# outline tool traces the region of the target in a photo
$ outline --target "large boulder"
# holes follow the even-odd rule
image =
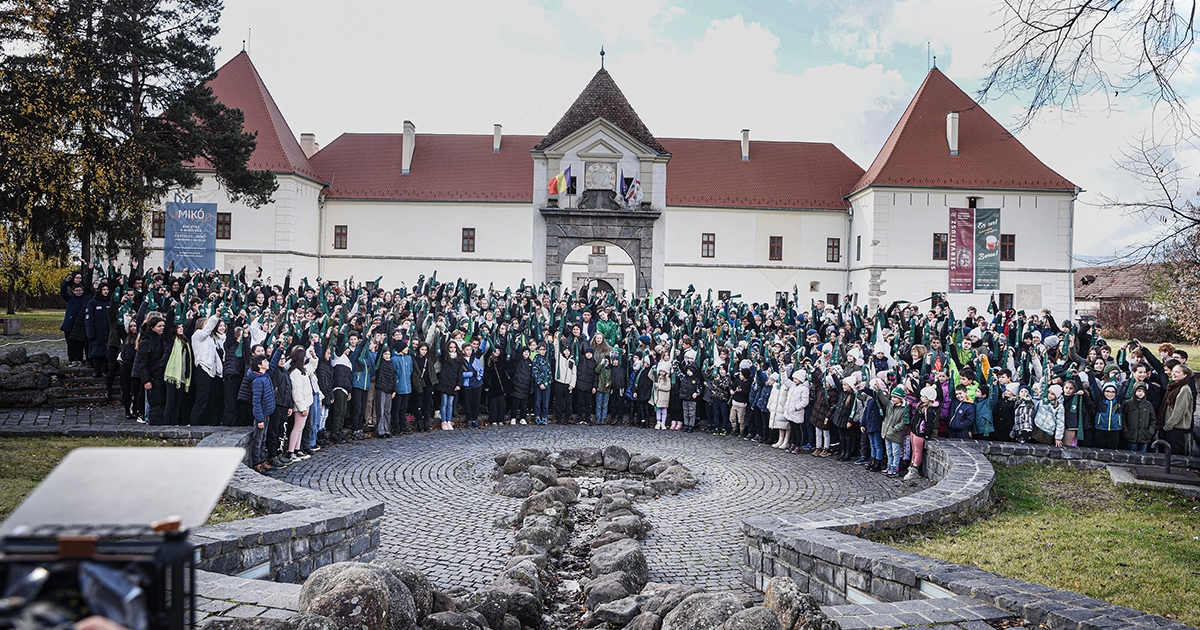
[[[325,593],[347,585],[378,587],[383,587],[385,595],[383,602],[386,613],[386,630],[413,630],[417,626],[418,616],[413,596],[404,582],[385,566],[353,562],[328,565],[313,572],[302,586],[299,603],[302,610],[316,614],[324,614],[313,610],[307,610]]]
[[[528,468],[529,475],[542,483],[547,487],[556,486],[558,482],[557,474],[550,468],[538,465],[533,465]]]
[[[625,626],[625,630],[661,630],[662,620],[660,616],[654,613],[648,612],[643,612],[633,619]]]
[[[517,498],[526,498],[535,492],[535,484],[536,480],[526,473],[520,473],[511,475],[504,475],[497,482],[493,488],[494,492],[502,496]]]
[[[661,473],[667,470],[671,466],[667,462],[659,461],[645,468],[643,472],[644,476],[652,478],[657,477]]]
[[[0,408],[16,408],[37,407],[45,404],[49,398],[40,390],[32,390],[0,391]]]
[[[520,472],[526,471],[530,466],[538,464],[540,457],[539,453],[524,449],[518,449],[510,452],[501,467],[505,474],[514,474]]]
[[[648,583],[641,592],[643,597],[641,609],[645,612],[653,612],[663,617],[670,612],[681,602],[692,595],[705,592],[703,588],[688,585],[653,583]]]
[[[300,613],[286,619],[291,625],[291,630],[337,630],[336,624],[329,618],[317,615],[305,613]]]
[[[600,576],[590,581],[583,587],[585,606],[592,611],[605,604],[623,599],[638,591],[629,586],[634,585],[627,574],[620,572],[615,572]]]
[[[783,630],[776,615],[771,610],[761,606],[755,606],[737,612],[728,619],[722,627],[722,630]]]
[[[27,350],[22,346],[18,346],[4,354],[3,358],[0,358],[0,362],[12,366],[22,365],[28,361]]]
[[[790,577],[777,577],[768,584],[764,599],[763,605],[775,613],[783,630],[796,630],[802,628],[806,630],[814,630],[831,627],[832,623],[821,610],[820,606],[812,596],[802,592]]]
[[[556,485],[539,490],[545,493],[564,504],[573,504],[578,502],[578,490],[564,485]],[[535,482],[540,482],[535,479]]]
[[[452,612],[440,612],[429,615],[424,621],[422,626],[423,630],[479,630],[482,628],[478,624],[469,617],[460,613]]]
[[[551,457],[551,462],[556,469],[568,471],[579,465],[581,456],[581,452],[577,449],[566,449]]]
[[[637,587],[630,590],[637,593],[644,587],[648,579],[648,567],[646,558],[638,542],[630,539],[623,539],[595,549],[591,558],[589,568],[593,577],[615,572],[622,572],[627,574]]]
[[[527,526],[517,531],[515,538],[517,541],[526,540],[536,546],[549,550],[558,548],[567,543],[569,539],[570,535],[566,530],[560,527],[532,526]]]
[[[33,371],[25,371],[4,379],[0,386],[3,390],[20,390],[37,389],[41,375]]]
[[[388,630],[388,595],[386,587],[363,583],[342,582],[333,588],[318,595],[302,608],[302,612],[318,615],[329,618],[339,630]]]
[[[576,479],[569,477],[560,477],[558,480],[557,487],[565,488],[569,490],[577,497],[580,495],[580,487],[579,483]]]
[[[501,579],[491,586],[489,590],[498,591],[507,595],[507,614],[517,618],[521,624],[535,629],[542,625],[542,601],[524,585],[511,580]]]
[[[620,627],[625,626],[641,612],[637,596],[625,598],[597,606],[594,611],[594,618]]]
[[[731,592],[696,593],[685,599],[663,618],[662,630],[720,630],[727,620],[736,613],[744,609],[744,605],[738,597]]]
[[[628,467],[628,472],[636,474],[643,474],[647,468],[661,461],[660,457],[649,455],[633,455],[630,459]]]
[[[597,522],[597,535],[602,535],[611,532],[620,532],[630,538],[639,539],[643,539],[646,529],[645,521],[637,516],[630,515],[628,516],[619,516],[609,519],[604,519]]]
[[[655,477],[656,481],[664,479],[675,481],[681,488],[693,489],[698,485],[698,480],[690,470],[681,465],[675,465],[666,469]]]
[[[407,586],[413,601],[418,623],[433,610],[433,589],[432,584],[422,572],[399,561],[387,559],[376,559],[370,564],[382,567],[390,572]]]
[[[532,514],[542,513],[547,509],[555,507],[561,507],[565,505],[561,500],[561,496],[556,492],[549,488],[529,496],[522,504],[519,514],[523,518]]]
[[[540,598],[543,598],[543,587],[540,580],[539,571],[538,567],[531,561],[523,561],[513,566],[506,569],[501,575],[501,579],[508,580],[518,583],[526,587]]]
[[[610,445],[603,450],[603,467],[607,470],[611,470],[619,472],[624,472],[628,470],[631,458],[629,452],[620,446]]]
[[[598,448],[584,448],[579,450],[580,455],[579,460],[579,465],[587,467],[599,467],[603,465],[604,461],[603,452]]]

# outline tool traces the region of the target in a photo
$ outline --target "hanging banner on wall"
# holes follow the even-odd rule
[[[216,219],[217,203],[192,203],[190,196],[176,195],[175,200],[166,204],[164,235],[164,266],[174,262],[176,269],[215,269],[215,251]]]
[[[949,265],[949,279],[948,290],[952,293],[970,293],[974,291],[975,271],[975,209],[965,208],[949,208],[949,226],[947,256]]]
[[[989,209],[977,208],[975,212],[975,236],[974,240],[975,248],[975,291],[998,291],[1000,287],[999,279],[1000,271],[1000,208]]]

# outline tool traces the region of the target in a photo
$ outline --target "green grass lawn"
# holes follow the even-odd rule
[[[1200,346],[1190,345],[1178,343],[1171,344],[1178,349],[1185,351],[1188,355],[1188,360],[1187,364],[1194,370],[1200,370]],[[1155,352],[1155,357],[1158,358],[1158,348],[1162,342],[1150,342],[1140,341],[1143,346],[1150,349]],[[1114,349],[1114,353],[1128,341],[1126,340],[1106,340],[1110,347]]]
[[[61,338],[62,334],[60,327],[65,313],[61,310],[34,310],[36,311],[21,312],[16,315],[20,321],[21,332],[22,336],[52,336]]]
[[[949,525],[923,526],[872,535],[872,539],[909,551],[1071,591],[1181,621],[1190,625],[1200,625],[1200,546],[1200,501],[1173,492],[1112,484],[1107,472],[1085,471],[1028,464],[1008,468],[997,463],[994,505],[969,520]]]
[[[0,516],[0,522],[9,515],[70,451],[83,447],[167,447],[190,446],[187,441],[177,440],[170,441],[136,438],[92,438],[36,437],[8,438],[0,437]],[[222,498],[210,517],[209,524],[252,518],[260,515],[247,503]]]

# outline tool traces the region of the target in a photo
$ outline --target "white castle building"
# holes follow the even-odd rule
[[[931,70],[873,163],[865,171],[830,143],[753,141],[745,129],[740,141],[654,137],[604,68],[599,71],[546,137],[504,135],[499,124],[490,135],[422,134],[407,120],[402,134],[344,134],[320,149],[311,133],[295,137],[245,51],[224,65],[210,84],[220,101],[245,113],[245,130],[258,133],[250,168],[273,171],[280,185],[272,203],[257,210],[229,200],[211,173],[191,195],[194,201],[218,204],[216,265],[223,269],[260,266],[278,281],[290,267],[297,277],[376,279],[391,287],[437,271],[441,279],[463,278],[500,287],[557,280],[576,288],[587,285],[638,292],[713,291],[714,297],[740,294],[746,301],[770,301],[798,286],[801,302],[851,295],[862,304],[921,299],[948,291],[954,232],[949,227],[951,208],[999,208],[999,239],[988,239],[1000,252],[998,290],[947,294],[954,307],[985,306],[993,291],[1003,307],[1072,312],[1072,239],[1076,186],[1045,165],[939,70]],[[645,199],[632,209],[617,201],[621,177],[640,180]],[[574,180],[571,195],[549,196],[546,183],[569,166]],[[163,214],[154,215],[151,264],[162,262]]]

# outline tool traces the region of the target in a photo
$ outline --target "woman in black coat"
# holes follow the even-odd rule
[[[416,431],[425,432],[429,430],[429,420],[433,412],[432,401],[437,381],[432,359],[429,354],[429,347],[422,342],[413,353],[413,370],[411,378],[412,390],[417,404],[416,415]]]
[[[512,379],[510,395],[511,399],[510,408],[512,412],[512,424],[516,424],[518,420],[522,424],[526,424],[526,415],[529,411],[529,396],[533,389],[533,382],[532,363],[530,359],[530,351],[528,347],[522,347],[520,357],[515,361],[512,371]]]
[[[143,327],[138,340],[132,376],[136,381],[141,383],[147,397],[149,408],[147,422],[153,425],[165,424],[166,385],[165,380],[165,369],[169,354],[167,343],[173,340],[166,336],[167,322],[156,314],[148,318]]]
[[[638,380],[636,384],[636,399],[634,403],[635,415],[637,426],[645,427],[647,419],[653,399],[654,385],[653,375],[655,363],[648,359],[643,365],[637,376]]]
[[[120,379],[121,398],[127,419],[143,421],[142,417],[145,410],[145,391],[133,375],[133,370],[136,358],[138,346],[138,329],[136,321],[130,321],[121,340],[119,351]]]
[[[464,370],[464,360],[455,341],[450,341],[447,345],[447,350],[441,360],[441,371],[439,372],[438,389],[442,396],[441,413],[442,430],[453,430],[452,422],[454,407],[458,393],[461,389],[462,377]]]
[[[485,360],[484,377],[484,389],[487,397],[488,407],[488,420],[490,424],[503,423],[504,417],[507,413],[507,397],[512,389],[512,379],[509,371],[509,367],[501,357],[501,350],[497,345],[488,354]]]
[[[83,316],[87,341],[87,356],[93,366],[93,378],[99,378],[105,375],[109,368],[108,363],[108,351],[109,331],[110,288],[108,284],[101,284],[98,293],[87,302]]]

